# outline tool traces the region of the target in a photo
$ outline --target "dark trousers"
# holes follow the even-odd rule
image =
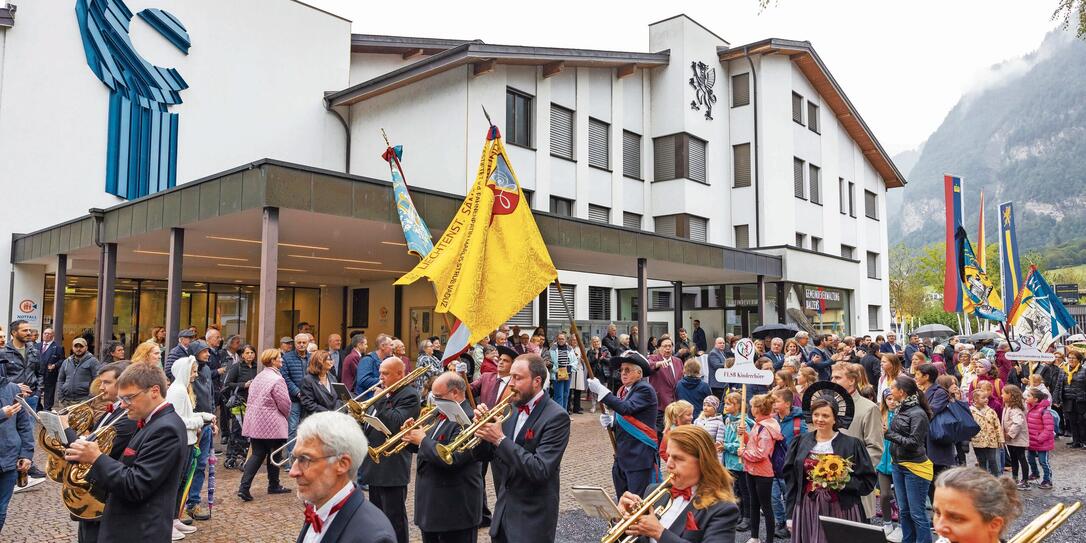
[[[1070,400],[1065,402],[1062,407],[1063,411],[1063,425],[1070,433],[1072,437],[1072,443],[1081,444],[1086,443],[1086,401],[1080,401]]]
[[[423,543],[475,543],[477,540],[478,529],[473,527],[461,530],[438,532],[422,532],[422,539]]]
[[[44,381],[44,397],[42,398],[44,409],[48,411],[53,409],[56,390],[56,385],[58,380],[59,370],[47,371]]]
[[[396,487],[384,487],[369,485],[369,500],[387,516],[397,536],[398,543],[408,543],[408,522],[406,510],[407,486]]]
[[[617,462],[614,462],[612,470],[612,476],[616,491],[616,494],[620,499],[626,490],[641,497],[651,480],[653,469],[649,468],[641,470],[622,470],[619,466]]]
[[[1012,446],[1008,446],[1010,457],[1010,462],[1012,469],[1012,474],[1015,479],[1021,481],[1027,481],[1029,474],[1029,470],[1026,453],[1026,447]],[[1021,477],[1019,480],[1019,473],[1021,473]]]
[[[933,476],[930,484],[928,488],[928,495],[929,501],[934,502],[935,480],[938,478],[939,474],[946,470],[954,466],[952,466],[933,464]],[[899,506],[900,509],[900,503]]]
[[[482,523],[487,526],[490,524],[492,517],[492,513],[488,505],[486,490],[486,481],[489,468],[489,461],[482,463],[483,493]],[[492,481],[491,483],[494,487],[496,492],[497,488]]]
[[[973,449],[980,467],[993,475],[993,476],[998,477],[1002,475],[1002,468],[999,462],[999,455],[1000,449],[996,448],[982,448],[974,447]]]
[[[750,519],[750,496],[746,472],[741,470],[728,470],[733,478],[733,494],[737,497],[740,514],[741,519]]]
[[[764,477],[748,474],[747,478],[750,497],[751,537],[767,543],[772,543],[774,539],[775,521],[772,508],[772,491],[773,477]],[[764,538],[759,538],[759,521],[764,522],[765,532]]]
[[[78,523],[78,543],[96,543],[98,540],[98,535],[100,524],[100,522],[96,521],[83,520]]]
[[[663,410],[658,410],[656,418],[656,425],[657,435],[663,436],[663,430],[664,414]]]
[[[282,439],[251,439],[252,447],[252,453],[244,465],[244,472],[239,487],[239,492],[249,492],[253,480],[261,465],[267,463],[268,488],[276,488],[280,486],[280,469],[272,464],[271,453],[284,444],[286,440]]]

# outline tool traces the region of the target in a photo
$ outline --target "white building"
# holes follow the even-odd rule
[[[500,129],[575,309],[574,316],[593,332],[609,322],[647,319],[651,335],[698,318],[708,334],[746,333],[762,322],[792,322],[808,328],[850,334],[877,333],[889,324],[885,192],[905,182],[809,43],[772,39],[735,47],[683,14],[651,25],[647,53],[498,45],[431,38],[352,35],[349,21],[292,0],[234,2],[111,0],[105,19],[56,1],[0,8],[0,180],[9,196],[0,259],[10,264],[11,287],[0,291],[0,305],[43,326],[59,319],[68,338],[85,330],[144,339],[153,326],[219,325],[269,345],[304,320],[326,333],[358,328],[413,338],[443,332],[428,285],[393,288],[391,282],[414,262],[404,251],[390,195],[381,129],[405,148],[404,167],[421,213],[438,235],[474,178],[487,126],[483,106]],[[109,53],[81,24],[130,37],[130,47],[151,64],[177,69],[157,78],[133,67],[130,73],[180,89],[142,123],[111,113],[111,96],[140,85],[112,88],[91,66]],[[523,310],[514,322],[560,327],[564,313],[553,292]],[[638,314],[638,259],[645,263],[650,311]],[[674,310],[680,288],[683,310]]]

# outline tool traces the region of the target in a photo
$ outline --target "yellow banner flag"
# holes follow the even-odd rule
[[[557,272],[510,164],[497,127],[492,126],[488,132],[476,180],[445,232],[435,243],[433,250],[394,284],[408,285],[426,276],[434,283],[437,296],[435,311],[454,314],[470,331],[469,346],[497,328],[530,302],[557,277]]]

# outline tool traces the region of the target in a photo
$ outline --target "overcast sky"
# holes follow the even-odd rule
[[[560,0],[470,3],[422,0],[376,4],[354,0],[306,0],[311,4],[353,20],[353,32],[428,37],[480,39],[488,43],[638,51],[648,50],[648,24],[684,12],[735,46],[770,37],[810,41],[886,149],[893,153],[914,147],[930,135],[964,92],[977,85],[991,65],[1035,51],[1046,33],[1057,25],[1049,19],[1057,0],[917,0],[890,2],[875,0],[780,0],[760,14],[757,0],[727,0],[715,3],[674,0],[665,2]]]

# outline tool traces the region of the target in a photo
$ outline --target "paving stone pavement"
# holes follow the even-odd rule
[[[266,496],[266,475],[261,471],[253,485],[254,502],[245,503],[235,496],[241,472],[219,468],[216,477],[216,499],[212,520],[195,523],[199,531],[185,538],[185,542],[200,543],[213,542],[234,543],[294,542],[302,523],[302,507],[294,494]],[[560,513],[557,541],[565,543],[597,543],[605,528],[602,522],[588,517],[579,510],[570,490],[573,485],[593,485],[611,489],[611,456],[608,438],[600,428],[596,416],[587,413],[574,416],[571,440],[562,464]],[[16,494],[12,499],[1,540],[5,543],[71,542],[76,540],[76,524],[70,521],[60,499],[59,484],[47,481],[29,491]],[[1009,532],[1011,534],[1058,501],[1070,503],[1076,500],[1086,500],[1086,450],[1068,450],[1059,439],[1052,460],[1055,488],[1048,491],[1036,489],[1023,493],[1024,513]],[[1074,534],[1086,533],[1086,512],[1074,516],[1059,530],[1046,539],[1045,543],[1061,543],[1082,540]],[[413,484],[409,489],[407,509],[410,519],[413,514]],[[493,507],[494,493],[488,476],[488,503]],[[422,541],[417,528],[411,525],[412,541]],[[489,541],[485,529],[480,531],[479,541]],[[738,534],[736,542],[746,541],[748,534]],[[292,481],[284,475],[284,485],[294,488]],[[40,453],[36,460],[43,465]]]

